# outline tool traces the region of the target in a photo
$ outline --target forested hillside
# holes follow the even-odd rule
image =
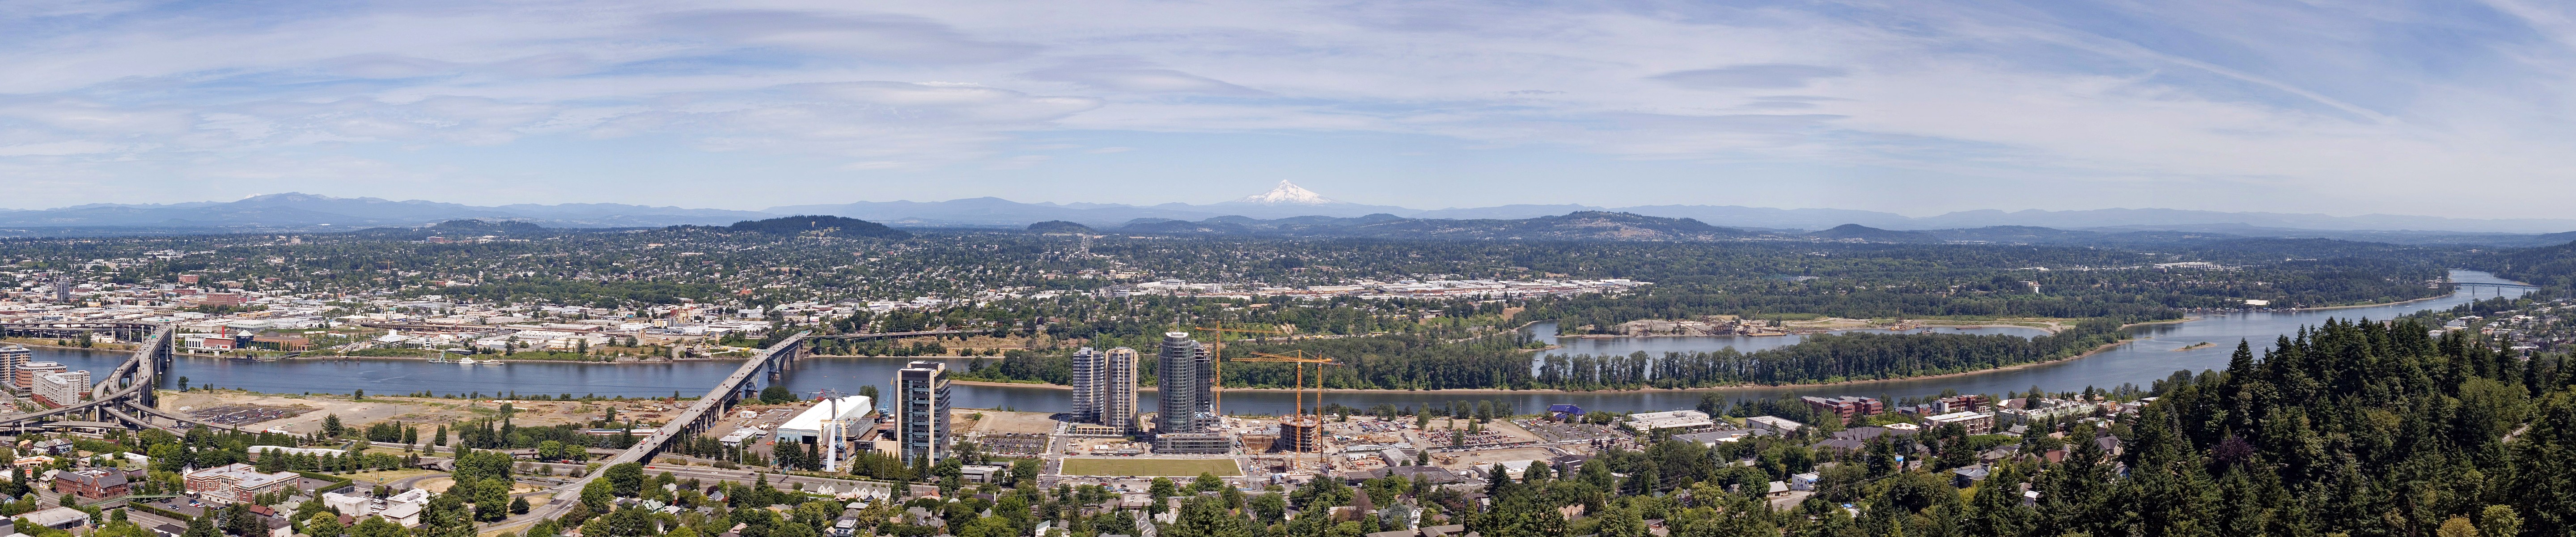
[[[2061,439],[2045,424],[2023,437],[1966,436],[1954,428],[1929,430],[1918,442],[1879,437],[1855,452],[1810,451],[1800,439],[1759,438],[1709,447],[1674,440],[1491,486],[1492,508],[1478,508],[1455,498],[1443,506],[1484,535],[1642,537],[1655,519],[1677,537],[1778,535],[1979,536],[2153,535],[2158,536],[2558,536],[2576,529],[2576,394],[2559,356],[2523,360],[2458,335],[2432,339],[2423,324],[2332,321],[2260,353],[2241,347],[2226,371],[2180,372],[2154,386],[2158,399],[2136,415],[2112,415],[2108,427],[2067,422]],[[1766,509],[1761,484],[1813,469],[1825,476],[1813,498],[1786,510]],[[1948,470],[1977,463],[1999,438],[2024,454],[2066,449],[2061,462],[2028,456],[2002,459],[1983,480],[1966,480]],[[1566,506],[1582,506],[1579,518],[1563,517]],[[1299,521],[1280,528],[1298,536]]]
[[[2506,278],[2547,287],[2567,287],[2576,286],[2576,241],[2567,244],[2515,251],[2478,259],[2477,266]]]

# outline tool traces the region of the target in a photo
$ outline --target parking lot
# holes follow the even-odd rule
[[[207,422],[225,425],[244,425],[292,417],[313,411],[311,408],[252,405],[227,405],[189,411],[192,417]]]
[[[1015,433],[985,434],[981,440],[983,447],[993,453],[1007,455],[1038,455],[1046,450],[1050,436],[1045,434]]]

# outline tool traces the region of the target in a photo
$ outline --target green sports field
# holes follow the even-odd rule
[[[1062,473],[1066,475],[1095,476],[1177,476],[1194,477],[1204,473],[1211,473],[1218,476],[1241,476],[1241,470],[1232,459],[1168,459],[1146,458],[1068,458],[1063,460]]]

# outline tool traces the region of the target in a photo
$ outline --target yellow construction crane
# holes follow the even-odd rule
[[[1304,364],[1319,364],[1318,382],[1315,389],[1320,389],[1321,379],[1320,365],[1342,366],[1331,358],[1305,356],[1304,350],[1294,350],[1286,355],[1254,352],[1252,357],[1237,358],[1233,361],[1248,362],[1261,362],[1294,363],[1295,379],[1291,389],[1294,396],[1292,415],[1304,415],[1303,394],[1307,389],[1303,381]],[[1320,394],[1317,399],[1320,407]]]
[[[1320,417],[1308,415],[1304,410],[1304,393],[1308,389],[1303,380],[1303,371],[1306,364],[1318,364],[1318,380],[1315,389],[1320,389],[1322,366],[1343,366],[1330,358],[1308,356],[1300,349],[1286,355],[1254,352],[1252,357],[1239,358],[1235,361],[1255,362],[1293,363],[1295,372],[1292,390],[1295,402],[1291,414],[1280,422],[1282,426],[1281,437],[1290,438],[1289,449],[1292,453],[1319,451],[1321,446],[1317,445],[1320,435]],[[1297,462],[1296,455],[1291,454],[1290,466],[1294,467]],[[1321,402],[1319,393],[1317,400],[1319,407]]]
[[[1293,335],[1293,326],[1283,325],[1284,330],[1254,329],[1236,329],[1209,327],[1197,327],[1196,331],[1220,333],[1210,341],[1211,366],[1215,384],[1211,392],[1213,400],[1210,406],[1218,412],[1222,412],[1222,364],[1224,359],[1221,353],[1223,345],[1223,332],[1265,334],[1289,336]]]

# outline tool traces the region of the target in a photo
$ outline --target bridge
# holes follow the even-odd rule
[[[676,439],[703,432],[723,419],[723,412],[742,400],[755,397],[760,389],[780,383],[795,362],[809,356],[807,341],[829,339],[874,339],[987,333],[993,330],[935,330],[930,331],[821,335],[802,332],[762,349],[693,404],[657,430],[615,456],[602,461],[603,466],[648,462]],[[560,516],[579,500],[580,491],[604,472],[592,472],[580,479],[554,487],[554,500],[531,511],[530,515],[514,516],[508,521],[482,527],[483,532],[510,530],[542,520]]]
[[[198,425],[220,428],[232,427],[204,422],[157,408],[156,386],[162,373],[174,365],[176,338],[171,325],[159,323],[62,321],[43,322],[0,323],[0,337],[40,337],[71,338],[83,333],[108,333],[117,335],[119,340],[138,342],[132,357],[107,373],[94,378],[96,382],[89,390],[90,399],[35,412],[0,415],[0,429],[21,430],[44,427],[99,428],[114,426],[137,429],[156,428],[181,432]]]
[[[880,333],[818,335],[807,332],[797,334],[756,352],[754,356],[722,381],[696,403],[621,454],[606,461],[607,465],[648,460],[662,450],[670,440],[703,431],[722,420],[724,410],[743,400],[755,397],[761,389],[783,382],[786,374],[796,362],[810,356],[809,341],[831,339],[878,339],[980,333],[987,333],[991,330],[935,330]]]
[[[2445,282],[2449,285],[2460,287],[2482,287],[2505,288],[2538,289],[2539,286],[2529,284],[2506,282]]]

